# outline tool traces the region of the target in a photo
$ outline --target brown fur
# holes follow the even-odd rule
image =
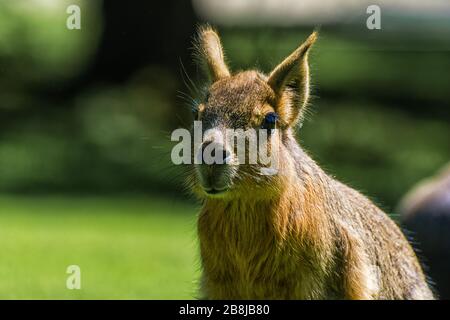
[[[281,129],[280,164],[278,175],[262,176],[257,174],[258,165],[230,165],[223,168],[229,177],[229,191],[217,196],[206,195],[198,180],[198,170],[193,172],[189,180],[193,190],[204,202],[198,220],[198,229],[203,273],[201,283],[201,297],[209,299],[433,299],[414,253],[401,232],[392,220],[364,196],[330,177],[301,149],[295,139],[293,128],[302,115],[307,102],[309,91],[308,51],[318,35],[314,34],[268,76],[255,71],[248,71],[231,74],[223,60],[223,54],[209,54],[210,48],[222,48],[217,35],[211,28],[201,28],[199,36],[199,55],[205,61],[213,83],[208,87],[209,95],[199,107],[198,120],[202,120],[205,126],[250,128],[259,126],[266,113],[276,111],[280,117],[277,126]]]

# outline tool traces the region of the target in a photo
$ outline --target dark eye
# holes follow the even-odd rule
[[[262,129],[266,129],[268,130],[275,129],[276,122],[278,118],[278,116],[275,112],[271,112],[266,114],[261,126]]]

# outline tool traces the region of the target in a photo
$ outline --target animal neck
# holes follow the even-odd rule
[[[318,204],[315,202],[313,186],[302,185],[298,180],[295,185],[287,185],[274,197],[269,198],[247,197],[239,197],[231,199],[216,199],[206,200],[200,218],[200,227],[203,222],[206,228],[207,225],[208,232],[214,232],[224,239],[231,239],[239,237],[241,244],[256,245],[262,239],[284,239],[290,232],[301,233],[302,221],[306,221],[312,213],[313,208],[318,208]]]
[[[308,236],[308,226],[320,225],[327,219],[324,215],[326,210],[324,209],[330,193],[328,189],[329,183],[329,178],[299,146],[294,139],[287,142],[286,149],[290,151],[283,163],[283,173],[276,179],[277,193],[265,196],[252,196],[253,193],[262,192],[264,195],[264,191],[247,191],[236,197],[221,199],[209,199],[205,201],[199,222],[205,222],[209,231],[220,230],[227,234],[222,236],[231,237],[238,235],[251,243],[255,238],[262,235],[266,239],[268,234],[280,239],[285,239],[288,233],[302,234]]]
[[[204,269],[208,276],[220,282],[224,279],[244,279],[248,281],[275,274],[279,267],[279,263],[295,255],[306,257],[309,262],[313,257],[318,248],[324,248],[329,246],[331,242],[331,237],[327,231],[329,227],[329,221],[325,211],[326,189],[320,179],[327,179],[320,170],[316,171],[313,165],[303,168],[299,174],[291,175],[280,175],[279,179],[288,179],[278,181],[282,187],[274,197],[249,197],[250,191],[240,197],[228,199],[212,199],[206,200],[198,220],[198,232],[202,263]],[[300,168],[297,161],[292,161],[291,165]]]

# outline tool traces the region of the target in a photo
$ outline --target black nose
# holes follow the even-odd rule
[[[224,145],[220,143],[216,143],[212,141],[207,141],[202,144],[201,149],[201,157],[202,163],[207,164],[225,164],[226,160],[231,156],[230,152],[224,148]],[[205,153],[205,150],[208,146],[208,151],[207,149]]]

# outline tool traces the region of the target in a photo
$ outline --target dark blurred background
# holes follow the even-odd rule
[[[313,29],[320,28],[320,38],[311,55],[313,99],[308,117],[298,135],[303,146],[328,172],[368,195],[387,211],[393,214],[400,197],[418,181],[433,174],[450,159],[450,3],[446,1],[343,1],[250,0],[136,1],[132,2],[89,0],[80,1],[33,0],[33,1],[0,1],[0,193],[9,195],[46,196],[69,196],[100,195],[104,197],[143,195],[158,198],[163,203],[175,198],[190,201],[183,187],[183,169],[170,163],[170,132],[191,122],[190,109],[183,96],[193,94],[185,83],[189,75],[198,87],[203,83],[192,60],[191,42],[198,24],[208,21],[219,29],[231,69],[258,68],[266,73],[300,44]],[[75,3],[81,8],[81,30],[68,30],[66,7]],[[366,7],[377,3],[381,9],[381,30],[368,30]],[[157,210],[149,204],[148,212]]]

